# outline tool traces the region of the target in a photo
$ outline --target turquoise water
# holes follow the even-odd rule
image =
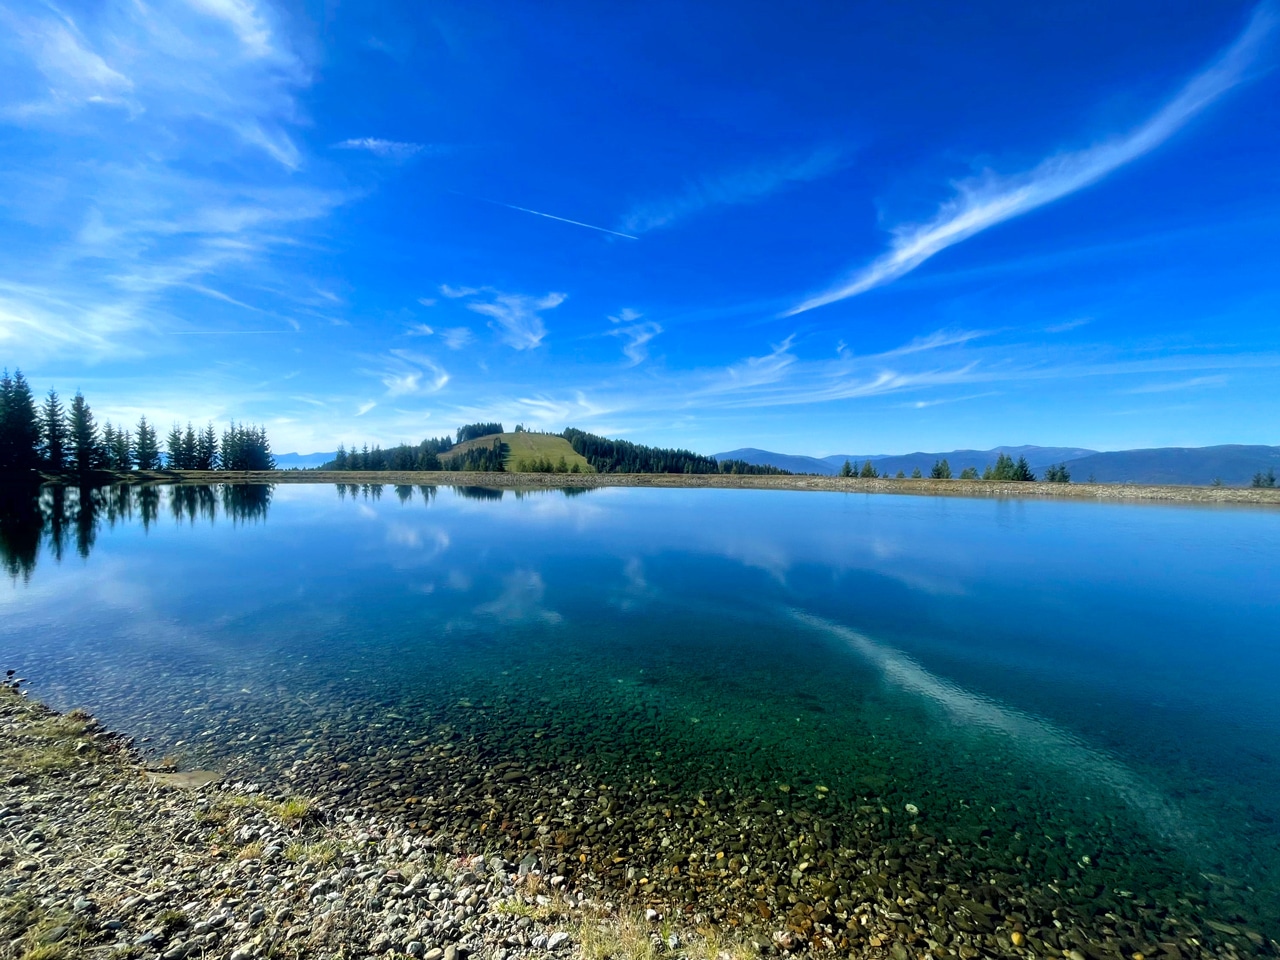
[[[929,833],[957,846],[977,869],[999,866],[1069,898],[1144,896],[1168,911],[1184,908],[1245,935],[1280,936],[1280,511],[1258,509],[984,500],[777,491],[634,489],[523,493],[467,489],[280,485],[273,488],[106,489],[84,499],[45,490],[39,505],[11,497],[0,527],[9,581],[0,586],[0,665],[29,678],[34,693],[64,707],[79,705],[185,762],[286,771],[324,751],[356,765],[388,745],[442,728],[463,730],[490,758],[530,757],[670,796],[725,788],[849,824],[874,806],[903,837]]]

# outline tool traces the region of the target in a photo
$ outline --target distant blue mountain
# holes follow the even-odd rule
[[[805,456],[780,454],[755,448],[743,448],[713,455],[717,461],[732,460],[741,460],[753,465],[764,466],[772,466],[795,473],[832,475],[838,472],[840,465],[833,466],[824,460]]]
[[[1000,446],[989,450],[958,450],[900,455],[868,454],[834,455],[822,458],[782,454],[753,448],[745,448],[716,455],[716,459],[740,459],[756,465],[770,465],[798,473],[836,475],[846,460],[859,465],[870,459],[881,474],[895,475],[900,471],[909,477],[916,468],[927,476],[936,461],[946,458],[954,476],[970,465],[980,472],[1002,452],[1015,458],[1025,456],[1032,471],[1040,475],[1049,465],[1065,463],[1074,481],[1083,482],[1092,477],[1096,482],[1191,485],[1207,485],[1216,479],[1229,486],[1248,486],[1255,474],[1273,470],[1280,475],[1280,447],[1232,445],[1192,448],[1158,448],[1103,452],[1080,448],[1025,446]]]
[[[858,464],[871,460],[879,472],[894,475],[900,470],[908,476],[917,468],[927,476],[936,461],[946,458],[957,476],[964,467],[975,466],[980,472],[988,463],[994,463],[1000,452],[1015,457],[1025,456],[1032,470],[1037,472],[1050,465],[1096,453],[1090,449],[1028,446],[1003,446],[983,451],[965,450],[931,453],[920,452],[903,455],[871,454],[834,455],[822,458],[774,453],[756,448],[744,448],[715,455],[716,460],[739,459],[754,465],[769,465],[799,473],[837,475],[845,461]]]
[[[329,453],[321,453],[303,454],[293,453],[275,454],[274,458],[278,469],[305,469],[318,467],[334,459],[337,453],[331,452]]]
[[[1228,486],[1248,486],[1256,473],[1266,474],[1270,469],[1280,475],[1280,447],[1256,445],[1220,445],[1200,448],[1156,448],[1098,453],[1065,462],[1074,481],[1084,481],[1091,477],[1098,482],[1128,482],[1150,484],[1174,484],[1205,485],[1217,480]]]
[[[837,472],[846,460],[861,462],[870,459],[881,474],[895,475],[899,470],[909,477],[916,468],[927,476],[937,460],[946,459],[955,476],[967,467],[976,467],[980,473],[989,464],[993,464],[1001,453],[1015,458],[1025,457],[1033,472],[1039,473],[1047,466],[1092,455],[1097,451],[1081,448],[1023,446],[1001,446],[987,450],[957,450],[931,453],[919,452],[903,455],[868,455],[848,457],[841,455],[823,458],[827,463],[832,464]]]

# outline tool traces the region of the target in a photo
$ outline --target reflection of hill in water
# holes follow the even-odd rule
[[[233,523],[265,521],[275,486],[236,484],[155,486],[119,485],[77,488],[58,485],[0,485],[0,564],[11,577],[29,579],[44,548],[58,563],[71,548],[82,558],[89,557],[101,526],[140,522],[145,530],[165,515],[180,523],[213,522],[221,515]]]
[[[594,488],[587,487],[508,488],[502,489],[471,485],[456,485],[449,488],[458,496],[465,499],[485,501],[501,501],[508,492],[518,500],[528,497],[558,494],[571,498],[592,492]],[[337,488],[340,498],[344,499],[349,496],[353,499],[380,500],[386,485],[376,484],[337,483]],[[435,497],[439,488],[435,485],[421,484],[416,486],[410,485],[393,485],[392,489],[402,504],[412,501],[417,490],[425,503],[429,505]]]

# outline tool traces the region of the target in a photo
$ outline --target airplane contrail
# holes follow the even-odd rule
[[[627,234],[602,227],[570,219],[504,202],[482,197],[473,197],[473,199],[499,206],[582,227],[627,239],[638,240],[638,236]]]

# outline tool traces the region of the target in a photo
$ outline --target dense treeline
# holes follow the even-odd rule
[[[78,391],[67,410],[53,388],[39,407],[20,370],[11,377],[6,370],[0,378],[0,471],[25,472],[40,470],[58,475],[75,474],[84,475],[97,471],[153,470],[160,468],[195,470],[271,470],[275,466],[265,428],[232,423],[219,439],[212,422],[198,433],[189,422],[185,430],[175,423],[162,453],[155,428],[142,416],[133,431],[106,421],[100,429],[84,396]]]
[[[728,473],[754,475],[789,475],[789,472],[772,466],[755,466],[739,460],[726,461],[722,464],[711,457],[696,454],[686,450],[651,447],[620,440],[611,440],[569,427],[562,435],[577,453],[584,457],[598,473],[664,473],[705,474]]]
[[[503,424],[496,422],[470,424],[459,428],[456,433],[457,443],[461,444],[469,440],[476,439],[487,436],[500,434],[504,433]]]
[[[406,444],[383,450],[378,446],[371,448],[366,444],[361,450],[346,450],[345,446],[340,446],[334,459],[321,466],[320,470],[355,471],[394,471],[407,472],[448,470],[482,472],[502,472],[507,447],[497,438],[490,444],[475,444],[465,450],[454,453],[455,443],[448,436],[440,438],[428,438],[415,445]],[[496,426],[501,433],[501,424],[476,424],[458,429],[458,435],[462,436],[474,428],[487,429]],[[479,436],[488,436],[492,433],[483,433]]]
[[[84,486],[0,484],[0,567],[12,578],[30,579],[43,548],[59,563],[70,548],[82,558],[88,558],[102,526],[139,521],[147,530],[166,513],[177,523],[194,524],[198,519],[213,523],[221,514],[235,523],[265,521],[273,492],[272,485],[244,484],[205,485],[187,484],[167,486],[121,484],[97,487]]]
[[[447,437],[425,439],[416,445],[404,444],[384,450],[379,446],[370,447],[366,444],[361,450],[346,450],[345,445],[340,445],[334,460],[322,465],[321,470],[358,471],[434,471],[444,469],[441,458],[454,447],[453,441]]]

